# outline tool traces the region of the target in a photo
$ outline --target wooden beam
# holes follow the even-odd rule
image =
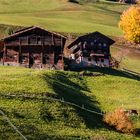
[[[61,36],[61,50],[62,62],[62,69],[64,69],[64,64],[63,51],[63,38]]]
[[[54,47],[54,36],[52,32],[52,44]]]
[[[30,45],[29,45],[28,46],[28,66],[30,69]],[[28,36],[27,39],[28,44],[29,44],[29,40]]]
[[[6,47],[4,42],[4,46],[3,59],[3,66],[5,62],[6,52]]]
[[[44,44],[42,40],[41,52],[41,68],[43,64],[43,60],[44,50]]]
[[[22,58],[21,54],[22,56],[21,44],[21,40],[19,38],[19,46],[18,59],[18,63],[21,64],[21,56]]]

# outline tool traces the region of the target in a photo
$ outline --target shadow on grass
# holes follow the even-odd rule
[[[98,72],[109,75],[121,77],[127,78],[140,81],[140,76],[133,74],[129,72],[115,69],[109,68],[103,68],[97,67],[95,68],[91,68],[77,69],[72,69],[72,71],[78,71],[79,72],[83,70],[87,70],[93,72]]]
[[[78,73],[73,74],[69,75],[68,74],[67,72],[56,71],[53,76],[54,78],[55,79],[51,80],[52,77],[46,74],[43,76],[47,83],[48,84],[49,84],[57,95],[58,98],[64,98],[65,101],[73,103],[82,107],[83,104],[86,109],[89,109],[97,112],[101,112],[100,108],[98,107],[99,103],[96,99],[95,95],[94,97],[93,95],[92,98],[86,95],[90,93],[89,89],[88,88],[82,78],[80,78]],[[95,114],[90,113],[76,107],[74,107],[78,115],[85,123],[88,128],[99,128],[104,127],[104,123],[102,121],[102,116]],[[86,94],[84,93],[86,92]]]
[[[94,95],[90,96],[87,95],[90,94],[90,91],[86,85],[86,81],[84,81],[84,78],[80,77],[79,78],[79,73],[74,72],[68,73],[70,72],[55,71],[53,74],[53,76],[48,75],[47,73],[44,73],[43,77],[47,84],[49,84],[49,85],[57,95],[57,98],[62,99],[63,97],[65,101],[73,103],[78,105],[81,106],[84,104],[84,107],[91,110],[98,112],[102,112],[101,111],[99,107],[99,103]],[[78,115],[85,123],[88,129],[89,128],[93,129],[96,128],[106,128],[110,130],[110,131],[114,131],[113,130],[106,126],[102,120],[103,119],[102,116],[95,114],[90,113],[76,107],[74,107]],[[118,70],[106,68],[94,68],[90,69],[86,69],[93,72],[99,72],[110,75],[128,78],[136,80],[140,80],[140,77],[137,76],[130,73],[123,72]],[[78,69],[75,71],[80,71],[83,69]]]

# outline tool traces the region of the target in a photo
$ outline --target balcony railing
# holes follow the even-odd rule
[[[61,46],[62,44],[62,43],[61,39],[52,39],[52,37],[22,37],[16,40],[14,40],[6,41],[5,44],[7,46],[16,46],[23,45],[21,46],[26,45],[43,45],[41,44],[46,45],[53,45],[57,44],[57,46]]]

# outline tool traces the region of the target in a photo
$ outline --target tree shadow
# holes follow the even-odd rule
[[[78,71],[79,72],[83,70],[87,70],[93,72],[98,72],[109,75],[115,76],[122,77],[135,80],[140,81],[140,76],[138,75],[136,75],[130,72],[126,71],[119,70],[111,68],[96,67],[94,68],[90,68],[76,69],[70,69],[73,71]]]
[[[73,75],[67,75],[69,74],[66,72],[56,71],[54,74],[54,76],[53,83],[52,80],[50,80],[52,77],[46,74],[43,75],[44,79],[54,91],[57,95],[57,98],[62,99],[63,97],[64,101],[65,101],[73,103],[82,107],[83,105],[84,107],[84,108],[88,109],[101,113],[101,111],[99,107],[99,102],[97,101],[95,96],[89,97],[91,96],[87,96],[87,94],[90,94],[90,91],[83,80],[79,75],[78,73]],[[93,114],[77,107],[74,107],[78,115],[85,123],[87,128],[99,128],[104,127],[104,124],[102,120],[102,116],[97,114]],[[73,79],[72,77],[73,76]]]
[[[99,103],[94,95],[90,96],[87,95],[90,94],[90,90],[87,86],[86,83],[85,78],[80,77],[78,72],[73,72],[69,73],[69,72],[56,71],[53,73],[53,79],[49,74],[45,73],[44,73],[43,77],[46,82],[53,90],[56,94],[57,95],[56,98],[61,99],[63,98],[64,100],[65,101],[73,103],[78,105],[82,107],[83,104],[84,106],[84,108],[92,110],[100,113],[102,111],[99,107],[100,103]],[[110,130],[108,131],[116,131],[109,128],[103,121],[103,116],[97,115],[99,114],[94,114],[76,107],[74,107],[78,115],[85,123],[88,129],[89,128],[93,129],[98,128],[106,128]],[[132,74],[130,73],[126,73],[119,70],[112,69],[108,68],[94,68],[90,69],[86,69],[92,72],[100,72],[104,74],[122,77],[128,78],[136,80],[140,80],[140,77]],[[77,69],[74,71],[80,71],[83,69]]]

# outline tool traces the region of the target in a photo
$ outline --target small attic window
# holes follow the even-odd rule
[[[96,43],[97,41],[95,38],[94,42]]]
[[[87,43],[85,40],[84,44],[86,45]]]
[[[91,46],[95,45],[94,44],[94,42],[91,42]]]
[[[108,45],[105,43],[103,43],[103,46],[106,47]]]

